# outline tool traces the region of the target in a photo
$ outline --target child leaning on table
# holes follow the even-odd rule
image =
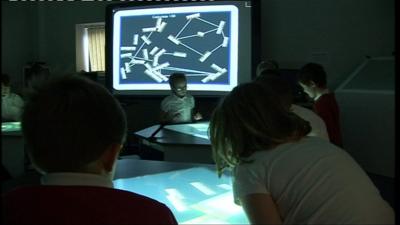
[[[366,174],[350,155],[340,148],[320,138],[306,136],[310,130],[310,125],[287,108],[273,92],[257,82],[253,82],[236,86],[220,103],[214,111],[210,121],[210,138],[213,154],[219,176],[225,168],[232,168],[234,201],[242,206],[251,224],[394,224],[394,211],[382,198],[379,192]]]

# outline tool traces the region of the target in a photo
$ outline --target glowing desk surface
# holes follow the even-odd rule
[[[160,128],[160,125],[155,125],[134,133],[141,139],[141,143],[158,150],[164,152],[164,159],[167,161],[183,162],[206,163],[213,163],[211,149],[211,145],[207,135],[209,122],[195,122],[197,123],[177,124],[164,126],[153,138],[150,138],[155,131]]]
[[[2,134],[7,135],[20,135],[21,133],[21,123],[19,122],[2,122],[2,130],[1,128]]]
[[[217,177],[214,165],[205,164],[182,163],[158,161],[136,160],[120,160],[117,167],[116,178],[113,182],[115,187],[121,189],[141,194],[157,200],[165,204],[171,209],[179,224],[248,224],[248,221],[241,207],[234,204],[233,199],[230,173],[226,173],[220,178]],[[141,173],[143,169],[147,170],[146,175],[131,177],[129,175]]]
[[[237,206],[233,202],[232,190],[230,174],[227,172],[219,179],[215,171],[215,166],[210,164],[188,163],[144,160],[132,159],[119,159],[117,165],[113,182],[115,188],[129,191],[144,195],[157,200],[163,203],[169,207],[180,224],[248,224],[248,221],[241,207]],[[6,182],[2,182],[2,187],[3,191],[10,190],[18,186],[28,186],[40,184],[40,174],[34,173],[29,176],[21,177]]]
[[[170,144],[175,145],[211,145],[207,134],[209,122],[199,122],[195,123],[177,124],[170,125],[166,125],[156,133],[152,142],[166,145]],[[140,138],[145,139],[149,139],[154,132],[159,129],[161,125],[155,125],[139,131],[134,133]]]

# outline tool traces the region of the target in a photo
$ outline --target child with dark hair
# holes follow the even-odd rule
[[[305,93],[307,93],[314,101],[313,109],[324,121],[326,125],[330,141],[334,144],[340,147],[343,147],[341,131],[340,124],[340,113],[338,104],[335,97],[334,93],[329,90],[327,86],[327,78],[326,73],[322,65],[314,63],[308,63],[301,68],[298,75],[299,84],[303,87]]]
[[[324,139],[329,141],[327,130],[324,122],[316,113],[311,110],[295,104],[293,104],[293,100],[292,89],[289,82],[279,76],[268,74],[262,74],[256,78],[255,82],[257,82],[266,87],[265,88],[275,92],[280,99],[280,102],[289,110],[293,112],[300,117],[306,121],[310,123],[311,129],[309,136],[316,136]]]
[[[257,66],[256,73],[257,77],[263,74],[265,75],[267,74],[271,75],[275,75],[279,76],[280,74],[279,63],[274,60],[269,59],[267,60],[261,61]]]
[[[119,103],[104,87],[88,79],[73,75],[54,78],[35,88],[28,97],[22,116],[22,131],[27,147],[29,156],[35,168],[43,175],[40,186],[22,187],[13,190],[3,195],[2,202],[2,223],[7,224],[177,224],[172,212],[163,204],[157,201],[141,195],[113,188],[112,180],[118,157],[126,136],[127,128],[126,116]]]
[[[379,192],[367,175],[346,151],[320,138],[306,136],[310,130],[309,123],[305,121],[292,112],[282,103],[275,92],[256,82],[236,86],[218,105],[212,115],[209,129],[213,155],[219,176],[227,168],[232,168],[234,201],[242,206],[251,224],[394,224],[394,212],[387,202],[383,200]]]
[[[24,103],[23,99],[18,95],[12,92],[11,93],[10,77],[6,74],[1,74],[1,79],[2,101],[2,121],[19,121],[22,111]]]
[[[194,97],[187,93],[187,80],[185,74],[181,73],[172,73],[169,78],[169,86],[170,84],[172,94],[164,98],[161,104],[161,122],[166,123],[174,123],[191,122],[194,120],[198,120],[202,119],[202,115],[198,112],[194,113],[195,103]]]

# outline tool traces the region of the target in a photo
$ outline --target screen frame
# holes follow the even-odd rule
[[[113,46],[113,16],[115,10],[121,10],[136,7],[145,7],[149,6],[154,7],[160,6],[161,7],[176,7],[185,4],[196,3],[200,3],[196,1],[153,1],[149,2],[137,1],[132,2],[111,4],[106,6],[106,22],[105,26],[106,36],[106,53],[105,86],[114,96],[121,99],[152,98],[159,98],[169,94],[171,90],[149,90],[131,91],[138,93],[130,94],[121,93],[121,91],[114,89],[113,84]],[[212,0],[206,1],[207,0],[199,2],[210,3],[223,5],[232,2],[250,2],[251,6],[250,10],[251,16],[251,49],[250,53],[251,57],[250,68],[251,72],[250,79],[253,80],[255,76],[255,69],[260,59],[261,40],[260,11],[260,0],[249,0],[245,1],[241,0]],[[190,94],[196,97],[205,98],[218,98],[227,94],[229,91],[212,92],[212,94],[207,94],[208,91],[195,91],[189,90]],[[237,85],[241,83],[238,78]]]

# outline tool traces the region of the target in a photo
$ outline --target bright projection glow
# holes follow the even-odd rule
[[[204,167],[196,167],[194,168],[132,178],[118,179],[114,181],[114,187],[144,195],[157,200],[167,205],[172,210],[179,224],[247,224],[249,223],[241,207],[234,204],[231,183],[231,178],[228,174],[224,174],[221,178],[218,178],[215,171]]]
[[[216,193],[209,188],[203,184],[199,182],[191,182],[193,183],[189,183],[200,191],[207,195],[213,195]]]
[[[117,75],[113,76],[113,87],[117,90],[169,90],[168,77],[172,72],[183,72],[188,74],[189,83],[187,87],[191,90],[205,91],[203,90],[229,91],[237,85],[238,31],[238,8],[233,5],[213,5],[209,6],[188,6],[123,10],[114,13],[113,48],[113,73]],[[147,50],[152,49],[149,56]]]
[[[178,191],[175,189],[166,189],[167,194],[168,192],[167,198],[177,211],[181,212],[186,210],[188,209],[186,205],[181,199],[184,199],[183,195]]]
[[[209,122],[198,122],[200,123],[184,124],[168,125],[163,128],[186,134],[202,138],[207,139],[209,139],[208,132]]]
[[[21,129],[21,123],[19,122],[3,122],[2,125],[2,132],[7,132],[20,131]]]

